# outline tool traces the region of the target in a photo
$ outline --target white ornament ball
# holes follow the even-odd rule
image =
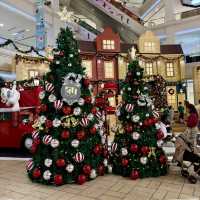
[[[39,117],[39,122],[42,124],[44,124],[47,118],[43,115]]]
[[[137,94],[140,94],[141,93],[139,89],[137,90]]]
[[[84,105],[85,100],[82,98],[81,97],[78,101],[78,103],[80,106]]]
[[[68,164],[66,167],[66,171],[70,173],[72,173],[74,170],[74,165],[72,164]]]
[[[70,63],[67,65],[70,67],[73,65]]]
[[[145,85],[144,90],[148,90],[148,86],[147,88]]]
[[[155,126],[158,131],[161,127],[159,123],[156,123]]]
[[[61,124],[61,120],[60,120],[56,118],[53,120],[53,127],[59,127]]]
[[[141,164],[146,165],[148,160],[148,158],[146,157],[141,157],[140,160]]]
[[[41,91],[39,94],[39,97],[41,100],[44,99],[45,95],[45,91]]]
[[[140,118],[140,116],[138,115],[133,115],[132,117],[132,121],[136,123],[139,122]]]
[[[90,178],[93,179],[95,179],[97,176],[96,170],[94,169],[92,169],[90,174]]]
[[[137,132],[133,132],[132,135],[133,140],[138,140],[140,138],[140,134]]]
[[[76,109],[75,107],[73,112],[75,116],[77,116],[81,114],[81,108],[80,107],[76,107]]]
[[[45,180],[50,180],[52,173],[48,170],[46,170],[43,174],[44,181]]]
[[[50,94],[48,98],[49,102],[55,102],[56,100],[56,96],[53,94],[51,94],[51,96]]]
[[[57,65],[60,64],[60,61],[57,60],[56,63]]]
[[[52,139],[51,142],[51,147],[53,148],[57,148],[58,147],[60,143],[59,140],[55,139]]]
[[[88,114],[87,118],[91,121],[94,119],[94,115],[91,113],[89,114]]]
[[[47,159],[44,160],[44,164],[46,167],[50,167],[52,164],[53,163],[52,160],[47,158]]]
[[[100,136],[103,136],[105,131],[102,127],[99,131]]]
[[[71,58],[75,56],[72,54],[69,55],[70,59]]]
[[[80,140],[75,139],[73,141],[72,139],[71,145],[72,147],[77,148],[78,147],[80,142],[78,141]]]
[[[93,89],[93,86],[90,84],[89,83],[88,89],[91,90]]]
[[[112,166],[110,165],[108,165],[108,173],[112,173]]]
[[[144,116],[149,117],[151,115],[148,113]]]
[[[128,91],[131,91],[131,89],[132,88],[128,87]]]
[[[136,75],[139,76],[142,74],[140,72],[136,72]]]
[[[106,168],[108,165],[108,160],[106,159],[104,159],[103,163]]]
[[[141,126],[144,124],[141,122],[138,124]]]
[[[121,150],[121,154],[124,156],[126,156],[128,154],[128,150],[126,148],[122,148]]]
[[[162,147],[163,143],[164,143],[163,140],[159,140],[158,139],[157,144],[158,147]]]

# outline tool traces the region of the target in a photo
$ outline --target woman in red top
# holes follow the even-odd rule
[[[195,147],[197,146],[196,141],[196,135],[199,131],[198,130],[198,115],[197,110],[196,110],[194,105],[190,104],[188,105],[187,106],[188,116],[186,120],[186,123],[187,127],[184,133],[180,135],[177,139],[175,144],[176,148],[176,149],[173,160],[177,161],[180,163],[182,163],[184,154],[186,152],[193,152],[194,154],[198,153],[198,149]]]

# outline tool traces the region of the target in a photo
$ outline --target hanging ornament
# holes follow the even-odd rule
[[[148,155],[150,151],[149,147],[145,146],[142,146],[141,151],[143,155]]]
[[[72,109],[71,106],[64,106],[62,110],[65,115],[70,115],[72,113]]]
[[[54,89],[54,87],[52,83],[47,83],[45,86],[45,90],[48,92],[52,92]]]
[[[130,124],[126,124],[125,127],[125,131],[129,133],[131,133],[133,130],[133,126]]]
[[[62,130],[61,137],[61,138],[65,140],[69,138],[70,137],[70,133],[69,130],[64,130],[63,132]]]
[[[156,135],[158,141],[159,140],[160,140],[164,138],[164,133],[160,130],[159,129]]]
[[[131,91],[132,90],[131,87],[128,87],[128,91]]]
[[[154,117],[157,119],[159,118],[159,113],[155,111],[152,112]]]
[[[96,144],[93,150],[93,151],[95,154],[96,155],[100,155],[101,151],[101,148],[99,144]]]
[[[66,170],[68,173],[72,173],[74,170],[74,165],[73,164],[69,164],[66,166]]]
[[[59,140],[55,139],[52,139],[51,142],[51,147],[53,148],[57,148],[58,147],[60,143]]]
[[[121,163],[123,167],[127,167],[129,162],[129,160],[125,158],[123,158],[121,162]]]
[[[56,101],[56,96],[54,94],[50,94],[52,95],[49,95],[48,99],[50,103],[51,102],[52,103]]]
[[[155,126],[158,131],[161,127],[159,123],[156,123]]]
[[[145,116],[148,117],[150,116],[148,112]]]
[[[97,131],[95,127],[91,127],[90,129],[90,133],[94,135],[95,135]]]
[[[95,179],[97,177],[96,170],[94,169],[92,169],[90,174],[90,178],[93,179]]]
[[[113,170],[112,165],[108,165],[107,169],[108,167],[108,173],[110,173],[111,174]]]
[[[97,107],[93,107],[91,110],[91,113],[94,115],[96,115],[97,111]]]
[[[33,170],[33,174],[32,174],[34,179],[37,179],[41,177],[41,173],[40,169],[36,168]]]
[[[138,145],[136,144],[131,144],[130,149],[131,152],[133,153],[137,153],[138,151]]]
[[[51,128],[53,125],[52,121],[50,120],[46,120],[45,124],[46,128]]]
[[[87,117],[88,119],[88,120],[92,121],[94,118],[94,116],[91,112],[90,115],[89,113]]]
[[[91,166],[91,165],[86,164],[83,166],[83,170],[84,174],[89,175],[90,174],[92,169]]]
[[[53,120],[53,127],[59,127],[61,124],[61,120],[60,120],[56,118]]]
[[[141,92],[138,88],[137,93],[138,94],[142,93]]]
[[[46,112],[47,110],[47,105],[43,104],[41,104],[40,108],[41,112]]]
[[[77,132],[77,139],[80,140],[84,140],[86,135],[85,131],[83,130],[81,130]]]
[[[65,160],[63,159],[58,159],[56,162],[56,166],[61,168],[65,166]]]
[[[71,145],[72,147],[77,148],[78,147],[80,143],[79,140],[75,139],[73,141],[72,139]]]
[[[85,101],[83,98],[79,98],[78,103],[80,106],[84,105]]]
[[[39,117],[39,122],[42,124],[44,124],[46,120],[46,117],[43,115]]]
[[[140,118],[140,116],[138,115],[133,115],[132,118],[131,118],[134,123],[135,123],[139,122]]]
[[[81,174],[79,175],[78,176],[77,181],[79,185],[81,185],[85,183],[86,181],[86,176],[82,174]]]
[[[159,160],[162,165],[166,164],[167,163],[167,159],[165,155],[160,155]]]
[[[63,184],[63,178],[61,174],[58,174],[54,176],[54,181],[55,185],[57,185],[58,186]]]
[[[133,169],[130,176],[132,180],[135,180],[139,178],[139,171],[135,169]]]
[[[47,171],[44,171],[43,176],[44,180],[50,180],[52,174],[49,170],[45,170]]]
[[[126,111],[128,112],[132,112],[134,107],[134,105],[132,104],[127,104],[125,107]]]
[[[163,143],[164,143],[163,140],[159,140],[158,139],[157,144],[158,147],[162,147]]]
[[[75,56],[73,54],[69,54],[69,57],[72,58]]]
[[[33,169],[34,165],[34,163],[32,159],[30,159],[26,164],[26,169],[27,171],[31,171]]]
[[[54,107],[56,110],[60,110],[62,108],[63,104],[64,103],[60,100],[56,100],[54,103]]]
[[[81,114],[81,108],[80,107],[76,107],[76,109],[75,107],[73,112],[75,116],[77,116]]]
[[[44,164],[46,167],[50,167],[51,166],[53,162],[52,159],[47,158],[47,159],[44,160]]]
[[[111,152],[114,152],[112,153],[116,152],[118,144],[117,146],[117,143],[113,143],[111,147]]]
[[[32,132],[32,137],[34,140],[39,138],[39,131],[35,130]]]
[[[132,135],[133,140],[137,140],[136,141],[140,138],[140,134],[137,132],[133,132]]]
[[[138,106],[142,106],[140,107],[145,106],[146,106],[146,101],[140,100],[137,101]]]
[[[141,75],[141,72],[136,72],[136,75],[139,76]]]
[[[144,90],[148,90],[148,86],[147,88],[145,85]]]
[[[45,135],[42,140],[45,145],[49,145],[51,143],[52,137],[51,135]]]
[[[89,123],[89,120],[85,117],[83,119],[82,117],[80,124],[82,125],[80,126],[87,127]]]
[[[104,159],[103,163],[106,168],[108,165],[108,160],[106,159]]]
[[[41,100],[45,98],[45,91],[41,91],[39,94],[39,99],[41,99]]]
[[[128,154],[128,150],[125,148],[121,148],[121,152],[122,156],[126,156]]]
[[[105,168],[104,165],[100,164],[97,169],[98,175],[103,176],[105,172]]]
[[[148,158],[146,157],[141,157],[140,159],[140,163],[144,165],[146,165],[148,161]]]
[[[72,63],[68,63],[68,66],[71,67],[72,65]]]
[[[99,119],[97,120],[102,120],[102,114],[99,110],[96,114],[96,117]]]
[[[74,160],[78,163],[82,163],[80,162],[84,161],[85,157],[83,153],[79,152],[77,152],[73,158],[74,158]]]
[[[60,63],[60,61],[58,60],[56,60],[56,64],[59,65]]]
[[[90,104],[92,100],[91,96],[86,96],[84,99],[86,104]]]

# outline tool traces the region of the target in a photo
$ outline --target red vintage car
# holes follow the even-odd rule
[[[36,87],[32,88],[27,88],[22,91],[20,91],[20,102],[19,100],[20,107],[20,111],[18,112],[0,112],[0,148],[21,148],[30,149],[32,144],[32,138],[31,134],[33,130],[32,126],[35,118],[37,117],[37,113],[36,110],[40,103],[38,96],[41,89],[40,87]],[[0,103],[0,108],[4,107],[5,105],[6,104]]]

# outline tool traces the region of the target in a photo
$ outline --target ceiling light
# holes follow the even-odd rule
[[[4,27],[4,24],[2,23],[0,23],[0,27]]]
[[[11,34],[14,35],[12,36],[16,36],[18,33],[16,32]]]
[[[31,29],[26,29],[26,32],[29,32],[30,30]]]

